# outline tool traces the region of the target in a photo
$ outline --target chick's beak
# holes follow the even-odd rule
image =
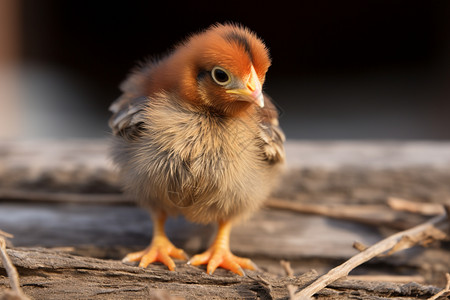
[[[260,108],[264,107],[264,97],[262,91],[262,86],[260,81],[253,66],[251,68],[251,72],[246,84],[246,88],[240,89],[232,89],[227,91],[227,93],[237,94],[240,95],[245,96],[244,99],[251,102],[257,104]]]

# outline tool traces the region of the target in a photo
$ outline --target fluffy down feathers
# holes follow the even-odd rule
[[[172,215],[181,213],[191,221],[205,223],[237,219],[244,216],[258,208],[269,194],[284,158],[283,133],[278,125],[278,115],[269,97],[265,95],[263,108],[229,94],[212,81],[210,73],[213,66],[223,66],[236,78],[244,81],[252,66],[256,71],[258,79],[263,84],[270,61],[266,47],[255,35],[245,28],[232,25],[216,25],[192,37],[176,47],[172,54],[157,62],[148,62],[133,72],[121,86],[122,96],[111,105],[110,109],[113,113],[109,123],[115,136],[113,144],[113,157],[120,170],[126,190],[134,195],[143,206]]]

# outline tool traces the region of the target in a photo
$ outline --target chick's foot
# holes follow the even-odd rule
[[[257,269],[256,265],[249,259],[236,256],[232,254],[229,248],[229,241],[231,229],[231,222],[221,222],[219,226],[218,232],[214,242],[208,250],[203,253],[194,256],[188,263],[195,266],[198,265],[207,264],[207,273],[211,275],[219,267],[229,270],[241,276],[245,275],[243,269],[248,269],[253,270]]]
[[[243,269],[248,269],[252,270],[256,269],[256,265],[249,259],[236,256],[232,254],[230,250],[222,247],[217,247],[213,246],[203,253],[194,256],[188,263],[195,266],[205,264],[207,264],[207,273],[212,275],[215,270],[219,267],[229,270],[241,276],[245,275]]]
[[[145,249],[141,251],[130,253],[121,261],[126,262],[132,262],[139,261],[139,267],[146,267],[150,264],[154,262],[161,262],[168,267],[168,269],[172,271],[175,270],[175,264],[171,257],[185,260],[188,258],[183,250],[175,247],[169,240],[166,236],[155,236],[150,246]]]

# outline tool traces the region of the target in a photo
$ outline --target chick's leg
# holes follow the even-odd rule
[[[173,271],[175,268],[175,264],[171,258],[172,257],[186,260],[187,256],[182,249],[179,249],[174,246],[167,237],[164,231],[164,225],[167,218],[164,213],[154,214],[152,218],[154,227],[153,232],[153,236],[151,244],[147,248],[142,251],[130,253],[121,261],[125,262],[140,261],[139,266],[145,268],[150,264],[157,261],[161,262],[167,266],[169,270]]]
[[[218,232],[214,241],[208,250],[203,253],[194,256],[188,263],[192,265],[196,265],[207,264],[207,273],[212,275],[218,266],[229,270],[239,275],[243,276],[244,274],[243,268],[252,270],[256,269],[256,266],[250,259],[238,257],[232,254],[229,247],[230,234],[232,225],[230,221],[219,223]]]

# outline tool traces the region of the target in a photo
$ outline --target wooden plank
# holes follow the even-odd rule
[[[262,271],[248,271],[247,276],[241,277],[220,269],[212,276],[208,275],[202,269],[184,264],[177,263],[177,270],[173,272],[168,271],[160,265],[154,265],[150,268],[144,269],[124,264],[120,262],[84,257],[79,257],[64,253],[40,248],[7,250],[9,255],[21,274],[21,283],[25,293],[36,299],[174,299],[168,297],[179,297],[187,299],[285,299],[289,296],[287,286],[291,285],[301,288],[305,286],[316,278],[317,274],[313,271],[294,277],[278,276]],[[427,298],[438,292],[438,288],[416,284],[376,283],[352,280],[341,280],[334,283],[326,289],[318,293],[318,299],[348,299],[348,295],[357,296],[361,299],[374,299],[378,297],[401,299]],[[7,287],[7,281],[0,269],[0,292]]]

